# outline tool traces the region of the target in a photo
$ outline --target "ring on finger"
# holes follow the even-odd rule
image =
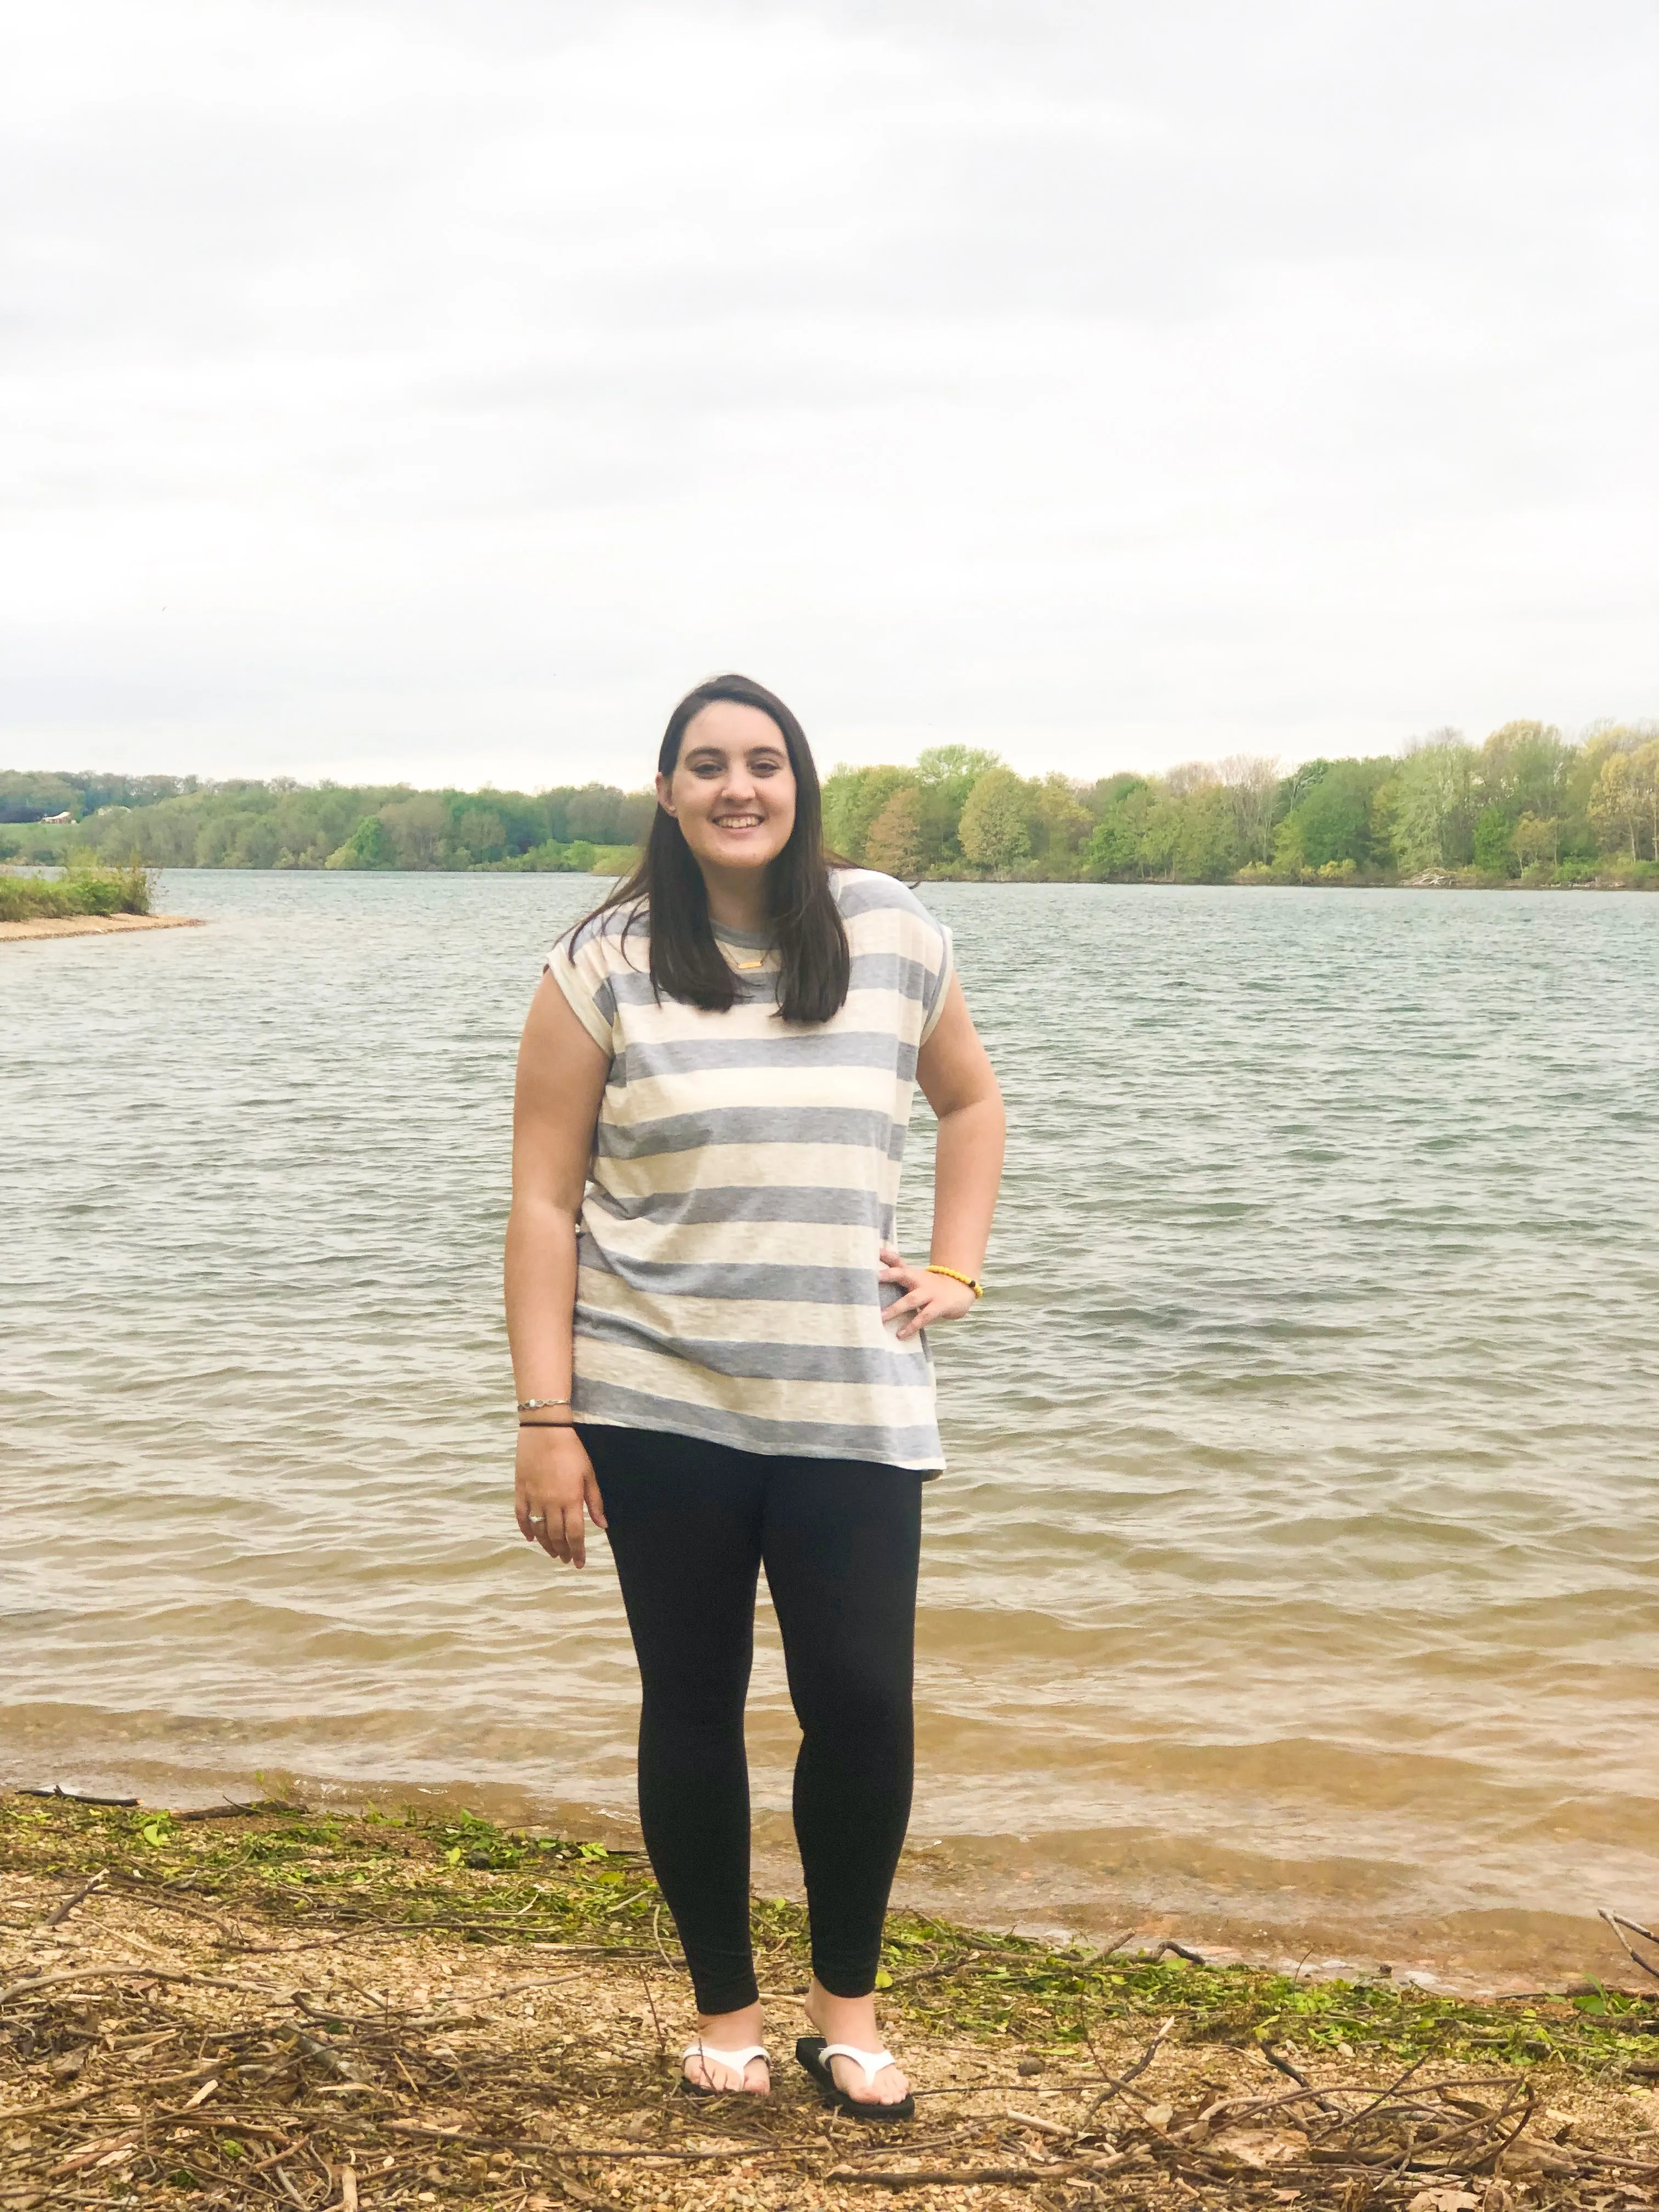
[[[533,1513],[526,1516],[527,1520],[531,1525],[539,1525],[544,1523],[546,1517],[544,1514]]]

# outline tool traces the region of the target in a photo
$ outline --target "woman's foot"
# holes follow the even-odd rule
[[[826,1991],[814,1976],[804,2006],[808,2020],[827,2044],[845,2044],[873,2054],[885,2047],[877,2022],[873,1995],[855,1998],[837,1997]],[[826,2062],[839,2090],[854,2101],[889,2105],[901,2104],[910,2092],[908,2079],[895,2064],[881,2067],[872,2083],[857,2063],[840,2055]]]
[[[769,2089],[769,2071],[765,2057],[750,2057],[739,2069],[717,2057],[718,2052],[738,2053],[761,2041],[762,2012],[759,2003],[739,2011],[720,2015],[699,2014],[696,2038],[684,2061],[684,2078],[691,2087],[706,2093],[765,2094]]]

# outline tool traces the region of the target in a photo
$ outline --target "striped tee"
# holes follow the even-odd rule
[[[776,1011],[776,956],[766,939],[716,928],[739,995],[723,1013],[652,994],[645,915],[624,933],[623,914],[605,915],[556,944],[546,965],[610,1062],[579,1228],[573,1407],[583,1422],[673,1431],[763,1454],[854,1458],[931,1472],[942,1468],[931,1355],[921,1334],[901,1345],[880,1317],[898,1291],[878,1281],[878,1244],[891,1238],[919,1048],[939,1018],[951,970],[951,937],[903,885],[883,874],[835,870],[830,880],[850,944],[851,985],[842,1008],[825,1024],[785,1024]]]

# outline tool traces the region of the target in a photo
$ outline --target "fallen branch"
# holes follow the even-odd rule
[[[107,1877],[108,1869],[100,1869],[89,1881],[56,1906],[42,1923],[43,1927],[52,1929],[59,1926],[76,1907],[100,1887]]]
[[[48,1789],[23,1788],[17,1790],[16,1795],[39,1799],[58,1800],[87,1806],[111,1808],[135,1808],[140,1802],[136,1796],[102,1796],[66,1790],[59,1784]]]
[[[216,1820],[279,1814],[304,1814],[308,1809],[305,1805],[278,1801],[259,1801],[246,1803],[227,1802],[220,1805],[185,1809],[170,1814],[169,1817],[176,1823],[195,1823]]]
[[[120,1966],[69,1970],[27,1978],[0,1990],[0,2005],[54,1986],[96,1980],[127,1979],[191,1984],[248,1995],[277,1996],[282,1993],[269,1984],[247,1984],[192,1972],[167,1969],[149,1965],[130,1965]]]
[[[1265,2061],[1278,2072],[1298,2084],[1306,2092],[1328,2112],[1346,2118],[1345,2109],[1325,2093],[1314,2087],[1306,2076],[1268,2041],[1262,2040],[1256,2045]]]
[[[1637,1952],[1621,1932],[1626,1929],[1651,1942],[1659,1943],[1659,1936],[1652,1930],[1604,1907],[1598,1909],[1599,1915],[1607,1924],[1626,1954],[1635,1964],[1656,1980],[1659,1982],[1659,1967]]]
[[[1166,2019],[1136,2062],[1120,2075],[1109,2075],[1097,2052],[1085,2025],[1084,2032],[1091,2053],[1106,2080],[1107,2086],[1099,2093],[1085,2118],[1084,2125],[1087,2126],[1101,2106],[1112,2097],[1129,2090],[1131,2084],[1148,2069],[1174,2027],[1175,2015]]]

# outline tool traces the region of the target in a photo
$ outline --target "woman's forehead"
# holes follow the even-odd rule
[[[680,749],[682,759],[699,751],[732,752],[768,749],[787,755],[783,734],[765,711],[738,702],[716,701],[701,709],[686,727]]]

